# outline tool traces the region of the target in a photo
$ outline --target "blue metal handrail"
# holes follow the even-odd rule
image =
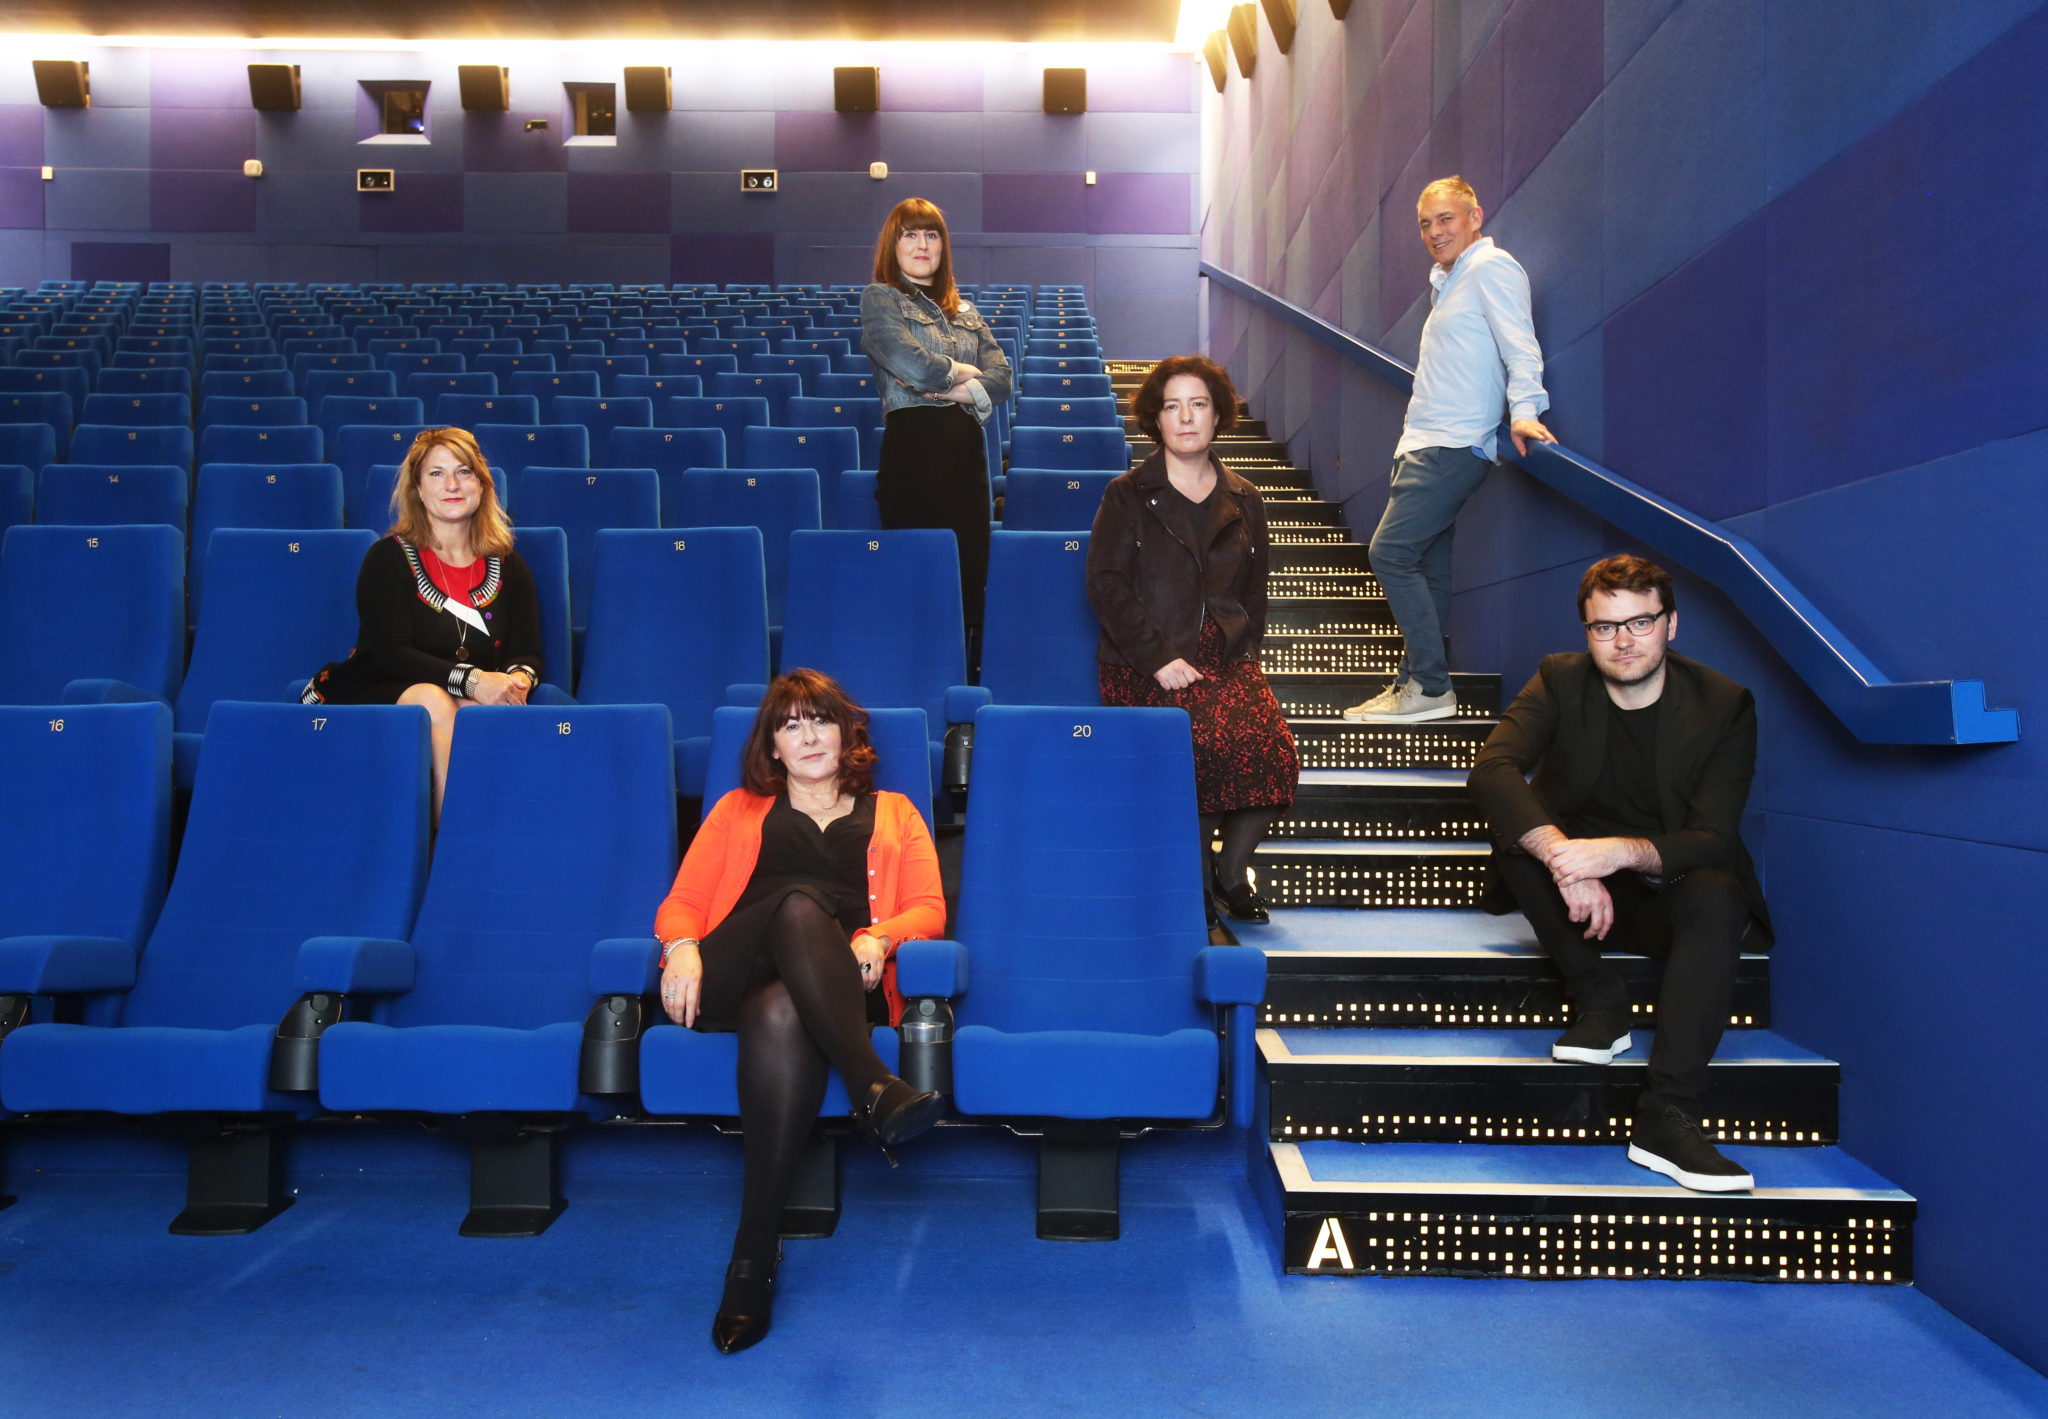
[[[1535,444],[1517,463],[1533,477],[1720,589],[1814,692],[1862,742],[1892,744],[1979,744],[2017,741],[2018,711],[1987,709],[1982,680],[1892,682],[1750,542],[1557,444]],[[1289,302],[1205,261],[1200,273],[1398,390],[1412,391],[1414,371],[1406,363]]]

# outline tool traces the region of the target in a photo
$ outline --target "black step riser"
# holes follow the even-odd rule
[[[1338,719],[1343,709],[1372,697],[1387,683],[1385,677],[1348,677],[1314,673],[1268,672],[1268,681],[1285,714],[1292,719]],[[1454,673],[1451,678],[1462,711],[1476,717],[1498,715],[1501,689],[1499,675]]]
[[[1376,1193],[1369,1208],[1354,1194],[1289,1194],[1282,1238],[1285,1269],[1289,1274],[1494,1277],[1565,1280],[1596,1277],[1810,1283],[1909,1284],[1912,1280],[1912,1202],[1775,1198],[1714,1198],[1679,1193],[1667,1211],[1647,1211],[1639,1201],[1540,1196],[1468,1200],[1459,1211],[1447,1211],[1441,1194]],[[1329,1222],[1340,1228],[1354,1264],[1348,1271],[1314,1254]]]
[[[1468,908],[1476,905],[1484,884],[1480,859],[1432,857],[1424,854],[1328,855],[1317,858],[1290,842],[1259,852],[1253,863],[1260,893],[1275,907],[1333,907]]]
[[[1292,730],[1304,769],[1426,769],[1469,770],[1493,726],[1493,721],[1451,719],[1410,726],[1370,725],[1293,724]]]
[[[1503,1144],[1626,1145],[1636,1102],[1646,1085],[1647,1068],[1542,1063],[1506,1067],[1451,1063],[1354,1065],[1337,1074],[1329,1066],[1301,1064],[1270,1066],[1271,1139],[1287,1143],[1332,1138],[1367,1143],[1410,1142]],[[1721,1143],[1812,1147],[1839,1142],[1839,1067],[1818,1064],[1776,1065],[1745,1064],[1711,1069],[1710,1117],[1702,1117],[1703,1131]]]
[[[1291,811],[1275,825],[1268,839],[1380,841],[1486,841],[1487,829],[1461,788],[1435,793],[1364,787],[1345,788],[1316,786],[1300,788]]]

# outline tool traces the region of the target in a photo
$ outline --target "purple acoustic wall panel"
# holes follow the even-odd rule
[[[1551,0],[1543,5],[1526,4],[1512,7],[1496,36],[1503,55],[1503,198],[1514,191],[1593,101],[1603,87],[1603,0]]]
[[[150,173],[150,228],[161,231],[254,232],[257,228],[258,203],[257,182],[236,171],[156,169]]]
[[[31,167],[0,167],[0,229],[41,229],[44,225],[44,184],[38,169]]]
[[[664,233],[670,228],[671,182],[668,172],[636,173],[571,172],[568,179],[568,230],[573,232]]]
[[[563,172],[470,172],[462,176],[463,202],[463,230],[477,236],[529,233],[561,233],[568,229],[568,177]]]
[[[1193,176],[1185,173],[1100,173],[1096,185],[1082,188],[1086,196],[1087,231],[1092,234],[1186,234],[1192,224]]]
[[[92,281],[132,281],[137,282],[166,281],[171,279],[171,249],[168,243],[141,242],[125,243],[73,242],[70,247],[70,279]]]
[[[1453,94],[1442,106],[1432,126],[1429,145],[1433,175],[1461,174],[1478,194],[1482,209],[1497,208],[1506,198],[1508,190],[1503,183],[1502,130],[1502,30],[1495,30],[1463,77]]]
[[[256,156],[256,114],[247,105],[246,91],[240,109],[187,109],[155,119],[150,128],[150,165],[154,168],[185,169],[231,169],[239,172],[245,160]]]
[[[1385,55],[1375,87],[1378,94],[1379,168],[1383,181],[1389,182],[1402,173],[1427,136],[1433,111],[1432,8],[1422,3],[1409,10]]]
[[[565,170],[567,165],[563,134],[548,128],[526,132],[524,115],[515,113],[470,112],[461,114],[463,167],[475,172],[556,172]]]
[[[446,233],[463,231],[464,201],[463,185],[438,174],[401,173],[393,192],[358,195],[360,230],[366,233]],[[389,279],[438,279],[432,276]]]
[[[1020,113],[990,112],[983,117],[983,158],[977,170],[990,174],[1015,172],[1082,171],[1089,167],[1088,118],[1046,115],[1041,112]]]
[[[902,57],[892,56],[882,68],[881,107],[884,111],[980,113],[984,106],[983,74],[978,63],[964,63],[955,55],[921,56],[910,51],[902,51]]]
[[[1162,53],[1121,58],[1113,65],[1088,66],[1088,104],[1091,112],[1190,112],[1194,111],[1198,61],[1191,55]]]
[[[43,110],[39,105],[0,104],[0,167],[34,167],[44,162]]]
[[[674,282],[729,282],[758,283],[775,279],[775,244],[757,232],[673,234],[670,239],[670,280]]]
[[[785,172],[826,171],[865,171],[871,163],[881,158],[881,127],[877,115],[844,115],[834,112],[778,112],[775,117],[775,167]]]
[[[1088,230],[1088,190],[1079,174],[989,174],[983,180],[982,229],[992,232],[1076,232]]]
[[[252,51],[166,49],[150,51],[150,104],[151,108],[206,109],[250,108],[247,65],[271,57]],[[95,60],[95,79],[99,67]]]

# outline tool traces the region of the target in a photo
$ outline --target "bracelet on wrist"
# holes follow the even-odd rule
[[[665,970],[673,953],[679,948],[686,945],[694,948],[700,944],[696,938],[680,937],[661,944],[659,963],[659,968]]]

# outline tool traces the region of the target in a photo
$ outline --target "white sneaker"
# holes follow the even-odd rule
[[[1361,703],[1344,709],[1340,715],[1344,720],[1358,721],[1391,708],[1397,700],[1405,682],[1397,681],[1390,684],[1376,695]]]
[[[1369,723],[1414,723],[1453,717],[1459,709],[1454,691],[1449,690],[1439,695],[1429,695],[1421,690],[1419,683],[1412,680],[1396,688],[1389,703],[1381,704],[1376,700],[1345,712],[1345,718]]]

